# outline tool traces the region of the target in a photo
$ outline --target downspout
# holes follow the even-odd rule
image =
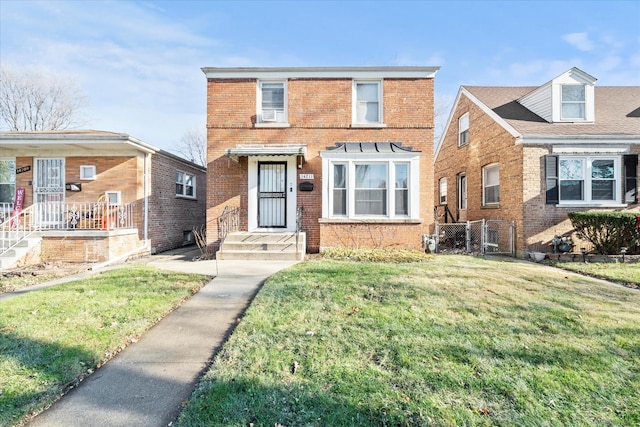
[[[150,171],[151,153],[146,153],[145,157],[144,166],[144,188],[143,221],[143,240],[148,248],[150,248],[150,244],[148,234],[148,222],[150,190],[149,180],[150,178]]]

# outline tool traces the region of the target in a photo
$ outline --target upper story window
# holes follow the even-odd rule
[[[439,202],[442,206],[442,204],[447,204],[447,179],[448,178],[444,177],[439,180]]]
[[[96,166],[94,165],[81,165],[80,168],[80,179],[83,180],[95,180],[96,178]]]
[[[566,120],[575,119],[582,120],[586,120],[586,110],[585,85],[566,84],[561,86],[561,119]]]
[[[482,172],[483,184],[483,206],[496,205],[500,203],[500,185],[499,164],[494,164],[483,167]]]
[[[458,145],[461,146],[465,145],[469,143],[469,114],[467,113],[459,118],[459,131],[458,133],[459,137],[458,141]]]
[[[287,123],[287,88],[286,81],[259,81],[258,88],[258,109],[257,113],[259,122],[267,124]]]
[[[176,174],[176,196],[179,196],[191,198],[195,198],[196,192],[196,179],[194,175],[179,171]]]
[[[382,81],[354,81],[353,86],[353,124],[383,124],[382,109]]]

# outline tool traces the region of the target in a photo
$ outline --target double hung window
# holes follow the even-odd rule
[[[465,145],[469,143],[469,114],[467,113],[460,117],[458,122],[459,136],[458,145],[461,146]]]
[[[582,120],[586,119],[586,112],[585,107],[586,103],[585,92],[585,85],[572,85],[561,85],[561,120],[568,120],[575,119]]]
[[[287,123],[286,96],[286,82],[282,81],[259,81],[258,102],[259,109],[258,114],[260,123]]]
[[[482,169],[483,173],[483,206],[497,205],[500,201],[500,185],[499,164],[493,164],[486,166]]]
[[[195,198],[196,192],[195,194],[196,181],[194,175],[179,171],[177,171],[176,176],[176,196],[188,197],[189,198]]]
[[[442,204],[447,204],[447,179],[448,178],[444,177],[439,180],[439,202],[442,206]]]
[[[354,124],[380,124],[383,122],[382,115],[382,81],[354,81],[353,92],[354,90],[353,121]]]

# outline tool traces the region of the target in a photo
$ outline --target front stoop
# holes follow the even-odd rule
[[[298,238],[298,248],[296,251],[296,233],[288,232],[277,233],[255,232],[235,232],[228,235],[224,241],[220,249],[216,254],[217,259],[224,260],[302,260],[306,252],[306,236],[304,232],[300,232]]]

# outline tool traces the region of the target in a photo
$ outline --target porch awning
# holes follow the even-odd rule
[[[299,144],[239,144],[235,147],[226,149],[225,154],[233,160],[237,161],[239,157],[246,156],[302,156],[306,161],[307,147],[308,146]]]

